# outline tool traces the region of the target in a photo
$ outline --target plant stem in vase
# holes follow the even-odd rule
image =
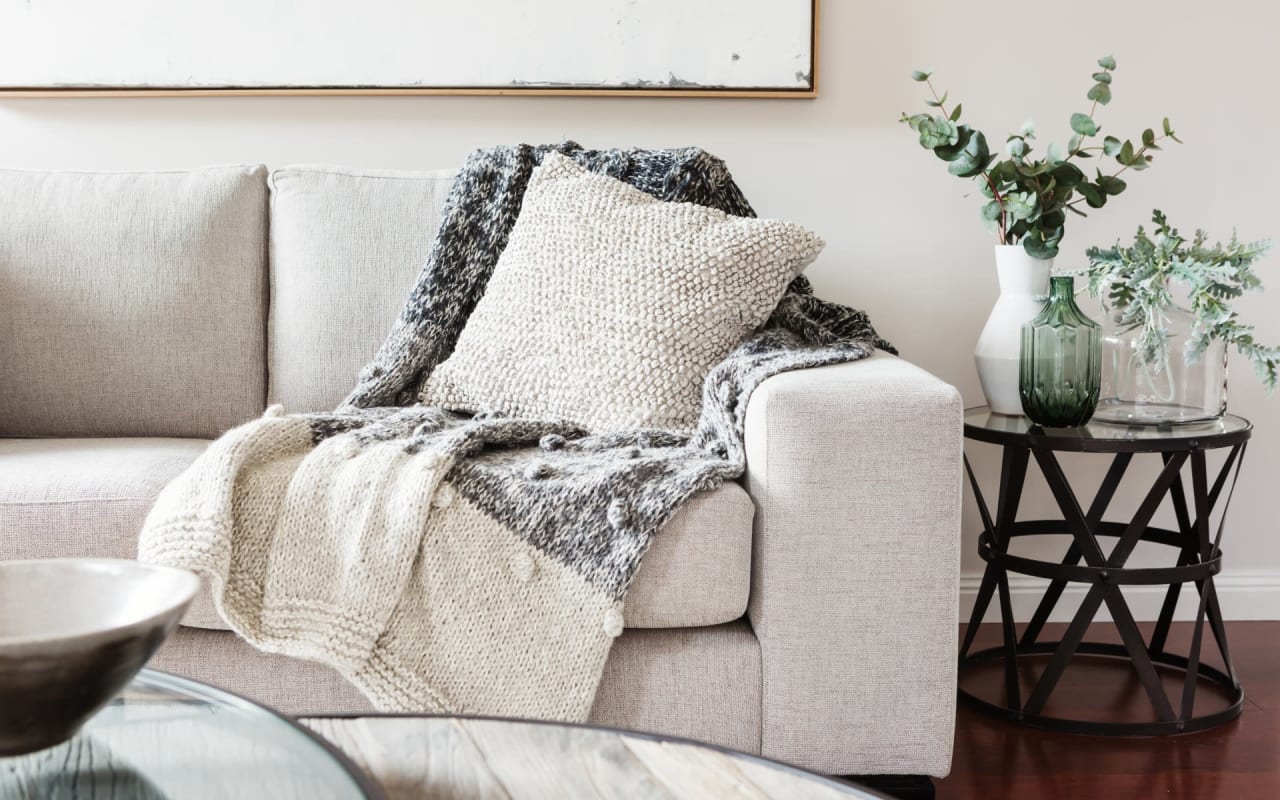
[[[1131,140],[1103,134],[1095,115],[1111,101],[1116,60],[1110,55],[1097,60],[1091,87],[1085,95],[1088,107],[1069,116],[1070,135],[1065,142],[1050,142],[1042,152],[1036,152],[1036,128],[1030,121],[1005,138],[1003,148],[992,149],[984,133],[963,121],[963,105],[949,102],[949,92],[937,92],[930,72],[913,71],[912,79],[928,87],[927,111],[900,117],[917,134],[919,143],[948,165],[949,174],[976,182],[978,192],[985,200],[980,215],[999,241],[996,255],[1001,294],[986,323],[975,350],[976,365],[988,406],[997,413],[1020,416],[1023,407],[1018,390],[1021,326],[1041,311],[1049,274],[1063,238],[1069,216],[1087,216],[1086,209],[1099,209],[1128,186],[1121,174],[1147,170],[1164,140],[1179,141],[1166,117],[1158,132],[1150,127]]]
[[[1140,226],[1131,247],[1089,248],[1089,289],[1111,313],[1111,328],[1104,340],[1102,397],[1096,417],[1099,421],[1141,425],[1163,425],[1202,422],[1219,418],[1226,412],[1226,359],[1229,346],[1253,363],[1255,372],[1270,392],[1280,377],[1280,348],[1264,345],[1255,338],[1253,326],[1245,324],[1230,304],[1248,291],[1261,289],[1261,282],[1251,266],[1271,248],[1270,241],[1242,242],[1234,234],[1229,242],[1209,245],[1207,234],[1198,230],[1192,238],[1183,237],[1160,210],[1154,210],[1152,236]],[[1185,296],[1186,307],[1177,301]]]
[[[1154,425],[1202,422],[1220,418],[1227,410],[1227,383],[1226,346],[1221,340],[1213,340],[1195,362],[1188,363],[1184,354],[1194,326],[1194,318],[1188,310],[1175,306],[1162,313],[1161,325],[1168,335],[1164,345],[1154,352],[1144,351],[1141,331],[1118,323],[1113,315],[1112,325],[1103,338],[1103,375],[1101,399],[1095,417],[1101,421],[1125,424]]]

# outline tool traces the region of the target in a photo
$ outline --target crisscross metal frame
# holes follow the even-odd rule
[[[1083,510],[1057,458],[1056,450],[1083,450],[1060,438],[1042,439],[1034,434],[1010,435],[1004,444],[996,514],[992,515],[967,456],[964,463],[984,529],[979,539],[979,553],[987,564],[960,651],[960,669],[985,661],[1004,660],[1004,706],[991,703],[960,689],[961,699],[987,713],[1035,727],[1065,732],[1125,736],[1166,735],[1204,730],[1236,718],[1242,710],[1243,693],[1232,663],[1214,581],[1221,568],[1221,543],[1227,514],[1251,429],[1184,439],[1138,439],[1124,444],[1108,443],[1113,461],[1087,511]],[[1097,722],[1044,716],[1045,704],[1076,654],[1129,660],[1155,711],[1153,722]],[[1129,523],[1102,520],[1125,473],[1137,453],[1157,453],[1164,464]],[[1061,513],[1062,519],[1016,521],[1030,459],[1035,458]],[[1184,583],[1194,583],[1199,599],[1189,654],[1185,656],[1165,652],[1170,625]],[[1020,638],[1016,634],[1009,588],[1009,573],[1041,577],[1051,581]],[[1144,639],[1122,591],[1123,586],[1168,584],[1168,589],[1149,642]],[[1010,543],[1017,537],[1069,533],[1073,541],[1058,564],[1010,554]],[[1087,592],[1061,640],[1045,643],[1038,638],[1069,582],[1088,585]],[[1141,540],[1178,549],[1175,566],[1128,569],[1127,561]],[[999,600],[1003,645],[970,653],[976,632],[994,597]],[[1230,706],[1207,715],[1194,715],[1196,691],[1202,680],[1218,684],[1230,695]],[[1109,611],[1123,644],[1088,642],[1083,637],[1103,603]],[[1024,703],[1018,676],[1019,656],[1050,656]],[[1203,629],[1207,622],[1226,669],[1221,671],[1202,662]],[[1161,680],[1157,666],[1183,671],[1182,697],[1171,701]],[[1176,531],[1149,525],[1166,496],[1171,500],[1178,527]],[[1207,450],[1231,448],[1212,485],[1208,482]],[[1182,475],[1188,464],[1191,478],[1190,502]],[[1109,554],[1102,551],[1101,537],[1116,539]],[[993,441],[990,431],[982,431],[979,440]],[[1210,519],[1218,511],[1216,532]]]

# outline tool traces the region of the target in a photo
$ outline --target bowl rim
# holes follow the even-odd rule
[[[150,627],[177,611],[180,615],[190,603],[202,585],[198,574],[185,569],[141,562],[134,559],[79,557],[63,557],[42,559],[23,559],[0,561],[0,573],[11,568],[57,565],[76,566],[119,566],[157,573],[167,573],[188,584],[184,587],[179,584],[178,600],[165,605],[150,615],[111,626],[75,632],[11,636],[0,635],[0,646],[8,655],[19,654],[24,650],[42,648],[54,644],[90,639],[109,640]]]

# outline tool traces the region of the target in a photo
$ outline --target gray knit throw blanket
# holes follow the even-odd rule
[[[797,278],[767,324],[706,377],[702,417],[692,437],[655,429],[595,436],[562,421],[462,415],[415,403],[419,384],[450,352],[490,276],[519,212],[526,180],[545,153],[556,148],[591,170],[611,175],[664,200],[701,203],[738,215],[754,215],[721,161],[698,149],[589,151],[569,144],[482,149],[469,157],[456,179],[426,266],[389,338],[342,407],[333,413],[286,415],[278,408],[224,435],[161,494],[140,535],[140,559],[194,570],[208,579],[217,609],[233,630],[259,649],[322,662],[340,671],[382,710],[503,715],[585,721],[613,638],[622,633],[626,591],[652,538],[687,499],[744,473],[743,429],[748,397],[764,379],[784,371],[862,359],[885,344],[862,313],[813,298],[807,280]]]

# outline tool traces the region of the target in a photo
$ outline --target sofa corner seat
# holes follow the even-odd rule
[[[406,172],[303,165],[274,170],[251,165],[153,173],[0,171],[0,401],[0,559],[84,556],[133,557],[139,528],[157,492],[202,452],[211,438],[279,403],[289,412],[327,410],[337,405],[392,323],[427,254],[452,177],[452,170]],[[865,362],[790,373],[765,381],[747,410],[748,476],[693,500],[659,533],[633,585],[624,614],[628,629],[615,643],[590,717],[594,722],[695,738],[833,773],[947,773],[951,749],[958,566],[960,411],[955,389],[901,360],[882,353]],[[324,666],[256,651],[224,627],[204,593],[153,665],[226,687],[290,713],[358,712],[369,705],[352,687]]]

